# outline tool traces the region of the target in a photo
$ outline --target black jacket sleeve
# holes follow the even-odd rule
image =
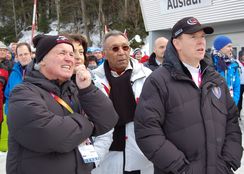
[[[84,116],[80,114],[76,113],[65,115],[59,115],[54,113],[49,110],[47,105],[47,101],[43,99],[39,93],[28,86],[23,85],[21,84],[14,88],[10,95],[9,104],[9,111],[7,123],[8,123],[9,133],[20,145],[35,152],[67,152],[71,151],[79,145],[83,141],[92,135],[93,130],[93,126],[89,120]]]

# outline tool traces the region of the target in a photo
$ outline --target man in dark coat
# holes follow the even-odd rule
[[[156,69],[163,63],[164,55],[168,41],[168,39],[164,37],[160,37],[156,39],[154,43],[154,51],[150,56],[148,61],[144,63],[144,67],[145,66],[152,70],[153,72]]]
[[[172,38],[166,48],[164,64],[151,74],[145,82],[136,111],[135,118],[135,134],[138,145],[149,160],[153,162],[155,170],[155,174],[230,174],[239,168],[243,149],[241,145],[241,133],[238,121],[239,112],[231,96],[224,80],[214,69],[205,62],[204,57],[206,45],[205,34],[209,34],[213,33],[213,28],[201,26],[197,19],[193,17],[188,17],[182,19],[175,24],[172,30]]]
[[[8,120],[9,132],[9,150],[7,156],[7,174],[89,174],[94,165],[94,161],[97,157],[89,138],[93,136],[104,134],[112,129],[116,124],[118,117],[111,102],[99,89],[92,85],[90,74],[83,65],[76,67],[76,79],[77,87],[70,79],[74,70],[75,65],[74,58],[74,50],[73,46],[69,40],[63,36],[55,36],[39,35],[34,38],[33,42],[36,47],[36,58],[32,68],[26,76],[23,83],[14,88],[10,95],[9,104]]]

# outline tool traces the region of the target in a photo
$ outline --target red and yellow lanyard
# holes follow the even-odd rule
[[[71,113],[74,113],[73,109],[62,99],[56,95],[52,93],[50,93],[53,98],[61,105],[65,108]]]

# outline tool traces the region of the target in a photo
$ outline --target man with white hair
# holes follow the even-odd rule
[[[63,36],[57,35],[58,36],[38,35],[32,40],[36,49],[36,56],[33,64],[26,76],[22,84],[18,85],[13,89],[9,98],[8,122],[9,130],[9,150],[7,156],[7,164],[6,166],[7,174],[18,174],[22,173],[29,174],[79,174],[90,173],[98,157],[90,138],[92,136],[97,136],[109,132],[115,125],[118,119],[116,112],[113,107],[111,101],[97,88],[91,82],[91,75],[84,65],[76,66],[76,86],[70,79],[75,69],[74,47],[69,39]]]

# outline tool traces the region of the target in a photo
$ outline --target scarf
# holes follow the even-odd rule
[[[132,70],[126,70],[121,76],[117,77],[113,77],[111,74],[111,70],[109,66],[107,59],[104,63],[105,75],[109,83],[111,88],[109,97],[112,101],[115,109],[119,116],[119,119],[117,124],[114,129],[113,138],[113,142],[110,148],[110,150],[123,151],[125,147],[125,125],[130,122],[133,121],[136,107],[136,103],[130,80],[132,72]]]

